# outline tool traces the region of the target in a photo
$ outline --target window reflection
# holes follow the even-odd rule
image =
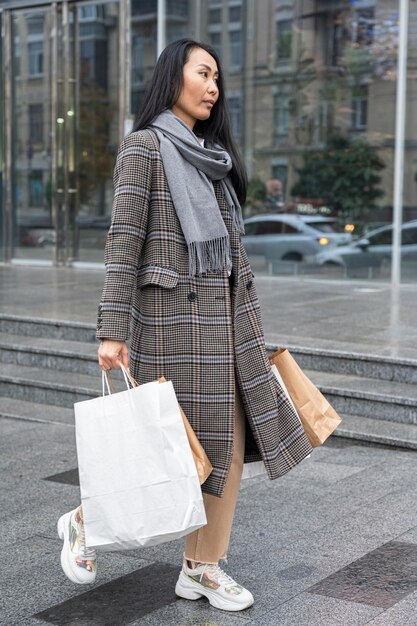
[[[188,35],[211,43],[223,62],[232,132],[244,156],[250,180],[247,202],[243,208],[245,218],[265,214],[328,216],[342,233],[348,234],[352,243],[392,223],[399,3],[395,0],[318,0],[314,2],[249,2],[245,0],[165,0],[165,15],[158,14],[158,0],[130,0],[130,86],[128,118],[136,116],[157,58],[158,20],[165,19],[165,44]],[[126,111],[119,111],[118,73],[119,27],[118,16],[119,2],[74,4],[69,13],[70,25],[71,71],[76,67],[77,86],[69,85],[68,111],[62,108],[62,89],[58,94],[60,106],[56,121],[52,119],[51,86],[51,7],[13,11],[11,49],[12,53],[14,148],[13,224],[17,256],[21,247],[39,246],[40,240],[25,233],[34,224],[51,229],[51,127],[59,143],[56,158],[62,179],[66,166],[78,191],[79,213],[87,224],[108,220],[111,201],[111,174],[120,126],[119,117],[126,118]],[[404,223],[417,219],[417,145],[415,117],[415,92],[417,36],[417,3],[410,3],[408,60],[407,107],[404,178]],[[411,227],[403,230],[403,244],[415,235]],[[59,67],[64,57],[61,37],[58,42]]]

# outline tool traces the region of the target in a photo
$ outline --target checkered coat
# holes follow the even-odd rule
[[[163,376],[172,381],[179,401],[214,468],[202,490],[221,498],[231,461],[234,429],[235,369],[247,421],[245,462],[264,460],[269,478],[274,479],[284,474],[307,456],[312,448],[298,419],[271,370],[266,351],[259,303],[253,274],[239,233],[235,231],[219,183],[214,181],[214,189],[224,221],[229,232],[233,259],[233,287],[231,291],[227,270],[189,279],[187,246],[171,197],[161,158],[157,136],[149,129],[128,134],[121,142],[114,171],[114,196],[112,218],[105,249],[106,278],[99,308],[97,338],[131,339],[129,354],[132,375],[142,384]]]

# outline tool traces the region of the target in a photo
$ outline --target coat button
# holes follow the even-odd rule
[[[193,301],[195,300],[197,296],[196,292],[192,292],[194,291],[187,293],[187,297],[189,301]]]
[[[248,281],[246,286],[248,290],[251,289],[252,285],[253,287],[253,282],[254,281],[250,280]]]

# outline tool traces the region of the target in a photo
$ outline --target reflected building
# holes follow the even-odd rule
[[[113,198],[112,174],[118,145],[133,123],[160,50],[169,42],[188,36],[211,43],[222,59],[233,133],[244,156],[250,178],[261,194],[277,188],[276,202],[271,195],[262,206],[272,211],[296,211],[310,204],[317,210],[322,203],[313,178],[300,186],[301,171],[308,155],[320,154],[333,134],[352,140],[361,139],[375,150],[384,167],[378,172],[380,194],[372,211],[354,217],[360,222],[389,222],[392,218],[397,76],[398,2],[391,0],[142,0],[62,1],[47,4],[32,0],[0,1],[1,40],[0,111],[1,240],[0,259],[5,262],[66,264],[71,265],[101,263]],[[410,3],[404,189],[404,219],[417,218],[417,124],[416,118],[417,5]],[[246,214],[253,210],[250,196]],[[337,215],[336,204],[327,208]]]

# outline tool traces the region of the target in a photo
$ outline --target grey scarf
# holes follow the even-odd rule
[[[228,174],[232,167],[232,161],[227,151],[217,144],[209,148],[201,145],[192,130],[170,110],[166,109],[154,119],[150,125],[159,138],[161,155],[169,187],[176,212],[187,243],[189,258],[189,278],[207,271],[220,271],[226,266],[230,273],[232,262],[229,235],[219,208],[212,183],[213,180],[220,180],[229,211],[232,217],[234,226],[241,234],[245,233],[241,209],[234,189]]]

